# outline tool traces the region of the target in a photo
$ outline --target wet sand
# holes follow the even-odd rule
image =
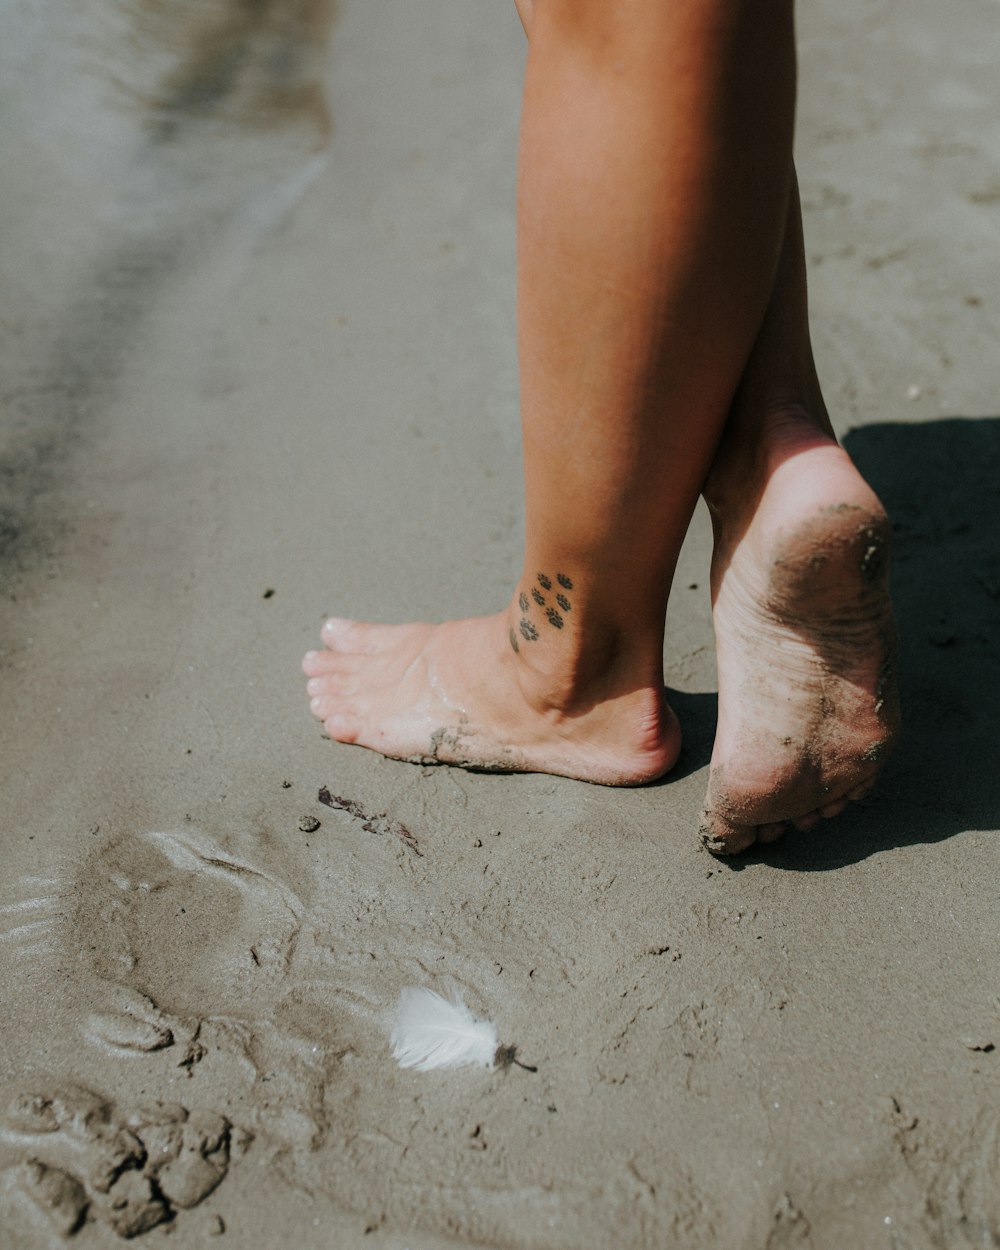
[[[415,767],[324,741],[309,715],[298,665],[327,613],[400,621],[493,610],[518,572],[521,499],[513,295],[514,163],[523,41],[513,6],[378,3],[85,0],[58,15],[17,0],[2,51],[2,418],[0,422],[0,848],[0,1245],[14,1247],[160,1245],[404,1247],[961,1248],[1000,1244],[1000,985],[997,977],[1000,690],[1000,425],[995,384],[1000,144],[986,3],[803,7],[799,150],[818,356],[836,426],[894,516],[906,734],[877,796],[830,825],[729,865],[698,851],[695,831],[714,725],[714,669],[707,597],[708,523],[699,513],[682,557],[667,629],[667,673],[688,737],[674,777],[644,790],[616,791],[543,776],[491,776]],[[389,1056],[391,1008],[404,985],[457,988],[536,1071],[404,1073]],[[319,803],[324,785],[355,808]]]

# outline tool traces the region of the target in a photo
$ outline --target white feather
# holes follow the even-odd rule
[[[471,1065],[492,1067],[498,1046],[496,1027],[487,1021],[477,1020],[457,995],[451,1001],[426,988],[408,987],[401,991],[395,1026],[391,1035],[394,1056],[401,1067],[425,1070]]]

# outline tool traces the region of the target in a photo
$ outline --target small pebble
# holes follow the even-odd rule
[[[913,384],[907,388],[906,397],[908,400],[913,401],[920,399],[922,395],[922,389],[919,385]]]
[[[303,816],[298,823],[298,829],[305,833],[313,833],[321,827],[321,822],[313,816]]]

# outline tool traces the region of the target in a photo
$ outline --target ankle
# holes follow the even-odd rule
[[[523,607],[524,590],[517,590],[505,616],[509,650],[524,697],[536,710],[572,716],[601,704],[641,690],[662,691],[662,624],[655,638],[632,626],[625,628],[598,615],[578,599],[567,612],[556,606],[563,623],[555,626],[544,612],[551,605],[532,602],[527,611]]]
[[[836,442],[824,408],[819,417],[814,416],[812,408],[799,400],[790,398],[777,398],[758,411],[752,422],[735,413],[731,418],[720,447],[705,483],[702,495],[716,521],[729,518],[753,505],[776,470],[791,458],[801,453]]]

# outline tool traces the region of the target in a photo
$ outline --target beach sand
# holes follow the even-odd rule
[[[1000,692],[999,131],[989,4],[857,0],[802,7],[799,153],[818,358],[838,432],[893,514],[906,733],[876,796],[812,833],[723,864],[699,850],[695,831],[714,728],[714,668],[707,586],[710,529],[699,511],[681,559],[667,627],[667,672],[687,742],[673,777],[643,789],[613,790],[535,774],[509,777],[416,767],[325,741],[309,714],[298,663],[328,613],[402,622],[494,610],[520,566],[521,490],[514,321],[514,170],[523,38],[512,6],[496,3],[181,0],[82,0],[57,8],[13,0],[3,48],[0,660],[0,1244],[6,1249],[143,1245],[431,1250],[435,1247],[948,1250],[1000,1245]],[[387,1045],[394,1003],[407,984],[459,991],[536,1070],[402,1072]],[[355,806],[324,806],[321,787]]]

